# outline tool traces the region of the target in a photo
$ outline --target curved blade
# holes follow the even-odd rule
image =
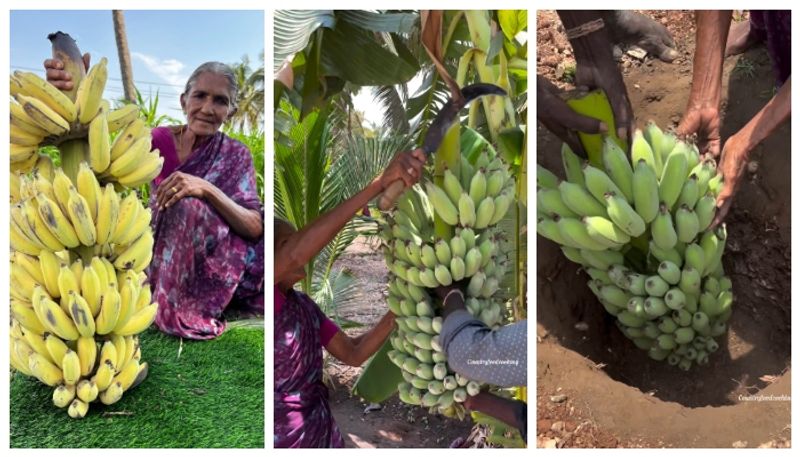
[[[463,87],[459,97],[451,97],[442,107],[430,126],[423,141],[422,148],[427,154],[431,154],[438,149],[445,134],[452,124],[458,117],[458,112],[472,101],[478,98],[489,95],[506,96],[507,92],[503,89],[493,84],[482,83],[478,83]]]

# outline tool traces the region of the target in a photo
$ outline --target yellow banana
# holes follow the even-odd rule
[[[23,163],[31,160],[32,157],[35,156],[38,150],[38,145],[23,145],[11,143],[9,152],[10,156],[10,163]]]
[[[111,341],[115,346],[117,353],[117,362],[114,364],[115,368],[115,374],[121,370],[126,363],[127,345],[126,338],[120,335],[115,334],[111,336]]]
[[[75,397],[76,390],[74,385],[59,385],[53,392],[53,404],[59,408],[64,408],[70,405]]]
[[[63,117],[49,107],[43,102],[35,98],[19,94],[16,98],[30,118],[36,125],[53,135],[62,135],[68,132],[70,128],[68,121]]]
[[[102,289],[100,279],[91,263],[90,265],[85,266],[81,276],[80,285],[81,283],[81,295],[86,302],[91,312],[92,319],[98,314],[100,310]]]
[[[96,334],[105,335],[113,331],[119,316],[121,303],[121,299],[117,290],[116,283],[112,282],[107,287],[101,299],[101,309],[95,321],[96,325]]]
[[[100,354],[100,361],[103,362],[109,361],[114,369],[118,364],[119,358],[117,352],[116,347],[112,341],[105,341],[102,346]]]
[[[36,352],[40,354],[45,357],[48,361],[53,362],[49,353],[46,346],[44,337],[40,334],[37,334],[22,327],[23,338],[30,347]]]
[[[111,158],[110,154],[111,148],[109,137],[109,128],[106,115],[102,113],[93,119],[89,125],[88,141],[89,143],[89,159],[92,170],[98,173],[103,173],[109,167]]]
[[[72,320],[58,304],[48,298],[42,298],[40,304],[45,319],[43,322],[44,326],[51,332],[55,334],[62,339],[72,341],[78,339],[80,335]]]
[[[34,286],[38,284],[35,279],[28,274],[23,268],[15,263],[11,263],[11,277],[17,287],[19,287],[19,291],[23,296],[30,297],[32,296]]]
[[[68,122],[73,122],[76,118],[77,113],[76,106],[69,97],[54,86],[34,73],[17,71],[14,75],[16,80],[20,83],[20,93],[24,94],[39,100],[51,109],[57,113]]]
[[[38,210],[46,226],[62,245],[71,248],[77,247],[81,244],[75,231],[70,223],[59,208],[57,204],[48,198],[43,193],[39,193],[35,196],[38,203]]]
[[[127,232],[136,221],[139,214],[139,209],[142,208],[137,196],[136,192],[131,192],[121,201],[120,205],[118,218],[109,241],[113,243],[118,243],[118,240],[125,236]]]
[[[116,228],[120,212],[120,205],[119,198],[114,189],[113,185],[109,183],[103,190],[98,209],[98,216],[95,221],[96,235],[96,240],[97,244],[104,244],[109,241],[114,229]]]
[[[80,378],[81,373],[80,360],[77,353],[70,349],[68,349],[62,360],[62,370],[64,382],[69,385],[73,385],[77,383]]]
[[[146,231],[151,230],[150,225],[152,214],[151,208],[143,208],[138,211],[137,218],[126,233],[115,240],[119,245],[126,245],[130,244],[139,238]]]
[[[36,256],[32,256],[19,252],[13,252],[11,255],[12,261],[18,265],[34,279],[38,284],[44,284],[44,280],[40,264],[38,259]]]
[[[108,170],[110,174],[116,177],[129,174],[135,170],[140,166],[142,161],[151,148],[151,138],[148,136],[142,136],[135,141],[127,150],[118,157],[112,161]]]
[[[76,393],[79,399],[84,402],[88,404],[96,399],[99,393],[98,387],[95,382],[85,379],[79,382],[76,387]]]
[[[75,103],[78,109],[78,119],[81,124],[89,124],[96,115],[100,109],[102,101],[102,96],[107,80],[107,60],[104,56],[100,62],[92,67],[80,83],[76,96]]]
[[[18,147],[13,151],[15,156],[21,156],[31,148],[36,148],[38,151],[38,145],[43,141],[43,137],[30,133],[13,124],[9,126],[10,144]],[[12,163],[18,163],[22,162],[26,159],[22,157],[13,157]],[[30,154],[26,156],[29,161],[31,155]]]
[[[68,409],[68,415],[75,419],[79,419],[83,418],[87,414],[89,407],[88,403],[84,402],[79,399],[74,399],[70,405]]]
[[[105,390],[99,394],[99,398],[102,403],[106,405],[111,405],[115,403],[121,399],[124,391],[121,384],[118,382],[112,382],[112,384],[108,386],[106,390]]]
[[[42,355],[36,352],[32,352],[29,356],[29,368],[36,378],[45,384],[52,387],[62,383],[63,381],[63,375],[62,370],[48,360]]]
[[[164,158],[160,156],[158,148],[147,154],[138,168],[132,172],[126,175],[120,176],[117,179],[120,184],[127,187],[137,187],[143,184],[149,183],[159,175],[163,167]]]
[[[39,159],[36,155],[32,155],[27,161],[11,163],[10,166],[10,171],[18,173],[27,173],[31,171],[36,165]]]
[[[26,221],[38,240],[47,250],[54,251],[62,251],[65,247],[59,240],[50,230],[45,223],[38,209],[38,202],[34,199],[29,199],[22,203],[22,211]]]
[[[114,264],[116,268],[121,270],[132,269],[137,269],[136,267],[140,266],[145,259],[152,256],[152,251],[154,242],[151,230],[146,230],[143,234],[115,259]]]
[[[37,316],[32,307],[18,300],[12,299],[10,301],[10,308],[12,316],[25,328],[34,333],[43,334],[46,330],[44,326]]]
[[[94,246],[96,239],[96,231],[94,223],[92,219],[91,212],[89,205],[85,198],[78,193],[74,186],[70,188],[70,197],[68,203],[68,211],[75,233],[82,244],[88,246]]]
[[[139,362],[132,358],[112,380],[112,385],[115,383],[119,383],[124,391],[128,389],[132,385],[136,378],[138,374],[139,370]]]
[[[13,250],[23,252],[29,255],[34,255],[39,252],[42,248],[39,244],[35,243],[21,232],[12,221],[9,233],[10,245]]]
[[[133,295],[134,291],[134,285],[130,277],[125,278],[121,278],[120,282],[122,285],[120,288],[120,313],[116,324],[114,328],[114,332],[119,334],[119,330],[122,329],[135,312],[136,299]]]
[[[62,363],[64,357],[70,348],[59,338],[50,332],[44,334],[45,345],[51,358],[59,368],[63,368]]]
[[[137,298],[135,306],[136,311],[138,311],[149,305],[152,301],[152,293],[149,284],[142,285]]]
[[[39,153],[34,169],[47,180],[52,181],[53,177],[53,166],[52,159],[48,155]]]
[[[80,371],[82,376],[88,376],[94,369],[98,353],[97,345],[93,337],[81,336],[77,342],[77,351],[80,361]]]
[[[19,203],[19,204],[12,206],[10,210],[11,220],[11,230],[16,231],[32,243],[36,245],[41,249],[46,247],[37,236],[35,232],[26,219],[24,213],[25,211],[24,202]]]
[[[24,109],[19,103],[12,99],[10,105],[10,124],[25,132],[42,138],[49,135],[47,131],[37,126],[24,110]]]
[[[139,342],[137,336],[125,336],[125,347],[126,349],[125,356],[121,359],[119,368],[121,370],[130,362],[139,346]]]
[[[112,132],[116,131],[132,122],[139,117],[139,107],[135,104],[131,103],[109,112],[107,117],[108,127],[108,131]]]
[[[110,157],[112,162],[118,158],[134,144],[140,137],[150,137],[150,131],[142,119],[137,118],[125,127],[115,139],[111,146]]]
[[[110,360],[105,359],[101,361],[101,362],[96,374],[92,377],[92,381],[96,384],[99,392],[105,391],[110,385],[112,381],[115,374],[115,369],[113,365]]]
[[[80,165],[77,177],[77,190],[80,195],[83,196],[87,203],[90,211],[92,220],[97,220],[99,201],[101,197],[101,189],[98,181],[88,164],[89,163],[83,162]]]
[[[60,267],[57,282],[59,291],[59,295],[62,299],[68,299],[70,292],[76,293],[80,293],[80,283],[74,272],[66,263],[62,263]]]
[[[132,335],[140,333],[149,327],[155,319],[157,313],[158,303],[153,303],[137,311],[122,328],[115,330],[115,333],[122,335]]]
[[[92,337],[95,333],[96,327],[91,308],[80,294],[70,291],[68,298],[68,309],[73,321],[82,337]]]

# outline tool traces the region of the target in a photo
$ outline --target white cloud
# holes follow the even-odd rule
[[[175,59],[162,59],[137,52],[132,52],[132,56],[142,62],[146,66],[149,71],[157,76],[167,83],[173,85],[180,86],[174,88],[178,93],[182,93],[182,89],[189,75],[184,72],[185,64]]]

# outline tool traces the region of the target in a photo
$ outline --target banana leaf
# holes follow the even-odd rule
[[[336,21],[332,10],[276,10],[274,18],[274,71],[278,70],[283,63],[289,56],[302,50],[306,47],[312,34],[320,27],[333,27]]]
[[[342,10],[336,12],[337,17],[360,28],[374,32],[398,33],[403,34],[410,33],[416,25],[418,18],[418,14],[406,13],[377,13],[368,11],[356,10]]]
[[[496,156],[496,151],[490,142],[485,137],[475,130],[468,127],[462,127],[461,140],[461,152],[463,157],[467,158],[470,163],[474,164],[477,158],[485,148],[488,150],[489,156],[491,158]]]
[[[391,397],[397,391],[397,386],[403,379],[400,368],[390,361],[388,357],[388,352],[392,349],[390,340],[388,338],[377,353],[369,360],[354,386],[352,393],[371,403],[379,403]]]

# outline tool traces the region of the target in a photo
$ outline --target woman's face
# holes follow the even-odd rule
[[[187,126],[196,136],[209,136],[215,134],[223,123],[229,117],[231,103],[227,79],[221,75],[209,72],[204,72],[199,75],[189,92],[181,95],[181,104],[187,117]]]
[[[275,225],[275,246],[276,248],[285,242],[286,238],[290,235],[295,232],[295,229],[290,225],[284,222]],[[301,266],[291,274],[287,280],[279,285],[287,290],[295,285],[298,282],[306,277],[305,267]],[[279,262],[280,260],[276,258],[274,262]]]

